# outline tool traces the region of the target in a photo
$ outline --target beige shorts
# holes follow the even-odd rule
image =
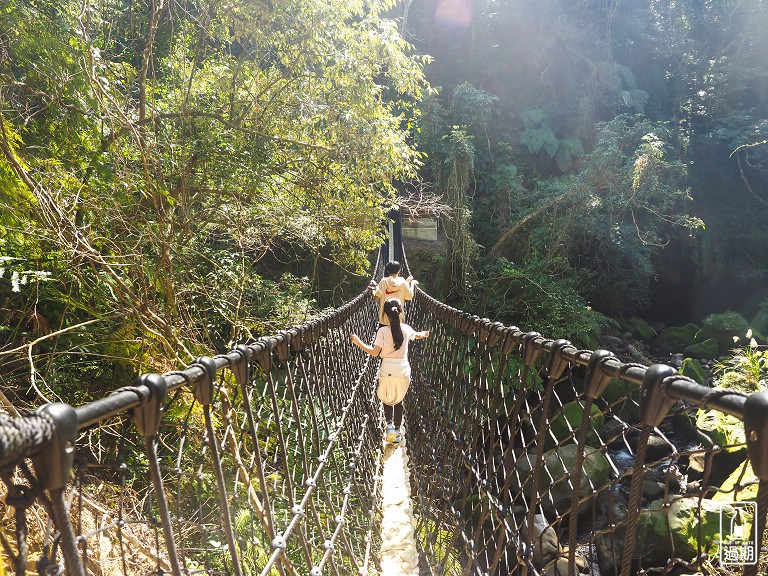
[[[384,404],[392,406],[401,402],[408,390],[410,383],[410,366],[407,360],[383,359],[379,373],[379,383],[377,389],[377,396]]]
[[[410,383],[410,379],[402,376],[381,376],[377,389],[377,396],[384,404],[392,406],[402,402],[408,390]]]

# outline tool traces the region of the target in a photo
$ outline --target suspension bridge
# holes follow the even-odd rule
[[[412,343],[413,382],[405,400],[405,438],[400,446],[384,444],[382,411],[374,393],[377,363],[350,343],[350,331],[372,338],[377,326],[377,308],[368,290],[326,316],[212,357],[203,357],[182,371],[143,375],[132,385],[85,405],[49,404],[19,418],[0,415],[0,492],[5,504],[3,547],[7,574],[60,574],[363,575],[493,575],[522,574],[627,576],[631,574],[755,574],[766,569],[762,547],[768,503],[768,391],[751,395],[699,385],[668,366],[625,363],[607,350],[581,350],[564,340],[554,340],[453,309],[418,289],[405,314],[412,327],[432,330],[430,339]],[[701,412],[736,419],[744,437],[729,444],[707,441],[694,424]],[[714,481],[723,465],[742,454],[734,482]],[[399,241],[391,242],[392,256],[407,264]],[[374,279],[391,253],[383,248]]]

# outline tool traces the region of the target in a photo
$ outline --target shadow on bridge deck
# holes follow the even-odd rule
[[[419,576],[418,554],[414,532],[415,522],[410,491],[410,475],[406,436],[404,433],[400,444],[385,444],[383,454],[381,505],[382,516],[381,525],[381,542],[380,563],[382,576]]]

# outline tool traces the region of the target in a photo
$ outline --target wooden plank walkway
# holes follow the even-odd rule
[[[415,521],[410,491],[410,474],[405,429],[403,425],[403,438],[398,445],[386,444],[383,451],[381,541],[380,563],[382,576],[419,576],[418,553],[414,533]]]

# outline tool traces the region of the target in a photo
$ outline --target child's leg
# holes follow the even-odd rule
[[[393,423],[394,419],[394,407],[386,404],[383,404],[384,413],[387,424]]]
[[[384,404],[384,411],[387,422],[386,442],[397,444],[401,442],[402,437],[400,429],[403,413],[402,403],[399,403],[393,406]]]
[[[384,405],[384,410],[385,418],[388,423],[393,423],[396,428],[398,428],[401,426],[403,414],[403,406],[401,402],[393,406]]]

